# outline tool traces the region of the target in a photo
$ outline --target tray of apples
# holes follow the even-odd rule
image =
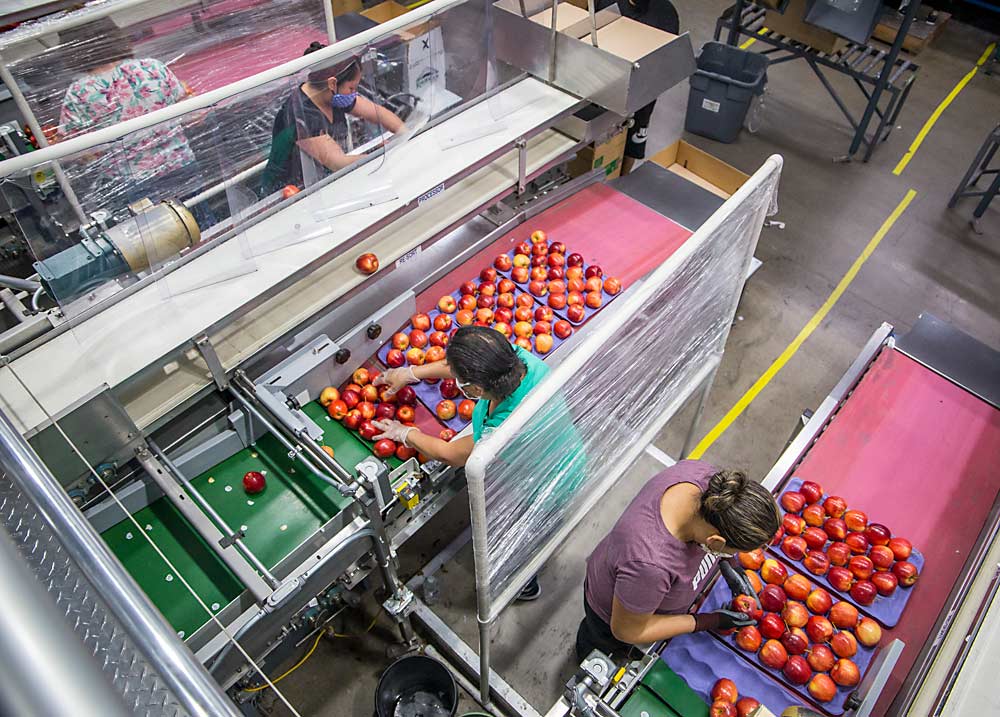
[[[710,705],[709,717],[748,717],[762,704],[776,716],[789,706],[805,705],[794,692],[773,680],[758,669],[735,655],[728,648],[706,633],[691,633],[672,638],[661,653],[661,657],[688,686]]]
[[[816,585],[805,575],[789,569],[784,563],[759,550],[737,556],[761,602],[760,609],[750,596],[734,597],[724,580],[717,580],[699,610],[705,612],[727,607],[750,615],[758,623],[716,638],[754,664],[762,665],[768,673],[830,715],[840,715],[849,696],[858,684],[872,660],[882,636],[882,627],[870,617],[861,615],[855,606],[845,601],[838,601],[824,588]]]
[[[839,496],[825,495],[819,483],[792,478],[779,497],[779,503],[785,511],[779,535],[769,549],[788,561],[800,564],[818,582],[857,604],[864,611],[890,629],[898,623],[924,564],[924,557],[906,538],[894,536],[886,526],[870,521],[864,511],[848,508],[847,502]]]
[[[537,230],[531,234],[530,241],[520,242],[512,251],[494,258],[494,268],[528,291],[538,303],[548,306],[575,326],[580,325],[621,293],[623,287],[619,278],[604,277],[602,268],[595,264],[587,264],[580,253],[567,253],[567,246],[561,242],[549,242],[545,231]]]
[[[414,449],[387,439],[376,440],[379,430],[372,424],[375,420],[394,419],[432,434],[441,432],[442,427],[424,407],[420,406],[412,387],[406,387],[391,397],[387,396],[384,387],[380,389],[373,384],[380,371],[370,362],[354,371],[350,380],[339,388],[328,387],[320,394],[320,403],[325,406],[329,419],[338,421],[360,439],[378,457],[387,460],[393,458],[403,461],[418,455]]]

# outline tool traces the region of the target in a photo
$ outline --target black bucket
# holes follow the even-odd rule
[[[424,655],[409,655],[401,658],[390,665],[380,677],[375,698],[375,717],[454,717],[457,708],[458,696],[456,683],[449,670],[440,661]]]

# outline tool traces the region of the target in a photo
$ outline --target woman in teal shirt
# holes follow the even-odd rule
[[[388,438],[413,448],[424,455],[456,467],[464,466],[476,442],[500,425],[532,390],[549,373],[549,368],[540,360],[521,348],[513,345],[499,332],[487,327],[468,326],[460,328],[448,344],[445,361],[385,371],[376,380],[376,385],[387,385],[394,393],[405,385],[427,379],[453,378],[464,395],[477,402],[472,417],[472,434],[447,441],[423,433],[417,428],[394,421],[376,421],[375,425],[384,432],[376,438]]]

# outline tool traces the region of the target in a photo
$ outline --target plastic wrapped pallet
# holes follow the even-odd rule
[[[710,382],[720,359],[765,215],[774,207],[781,160],[774,156],[667,261],[600,314],[583,331],[575,348],[493,434],[478,443],[467,465],[472,512],[480,622],[489,624],[639,454],[696,390]]]

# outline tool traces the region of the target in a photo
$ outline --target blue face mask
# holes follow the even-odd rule
[[[341,110],[346,110],[351,108],[354,104],[357,98],[357,91],[349,94],[333,94],[331,101],[331,104],[333,108]]]

